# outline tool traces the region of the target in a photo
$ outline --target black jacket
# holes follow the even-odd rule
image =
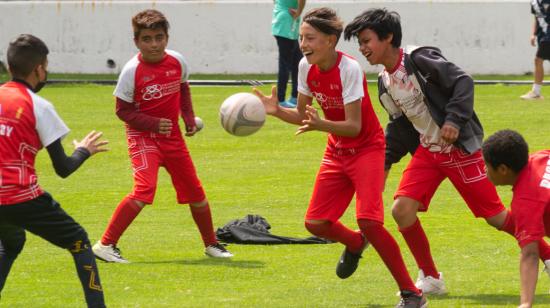
[[[417,89],[423,93],[428,110],[438,126],[442,127],[444,123],[448,123],[459,129],[459,136],[454,145],[469,153],[473,153],[481,148],[483,137],[483,129],[479,120],[473,109],[474,99],[474,86],[473,79],[460,68],[445,59],[438,48],[432,47],[421,47],[414,50],[409,54],[404,54],[404,62],[407,73]],[[408,153],[413,154],[420,143],[419,134],[408,119],[395,104],[384,85],[380,75],[378,81],[379,98],[384,108],[389,114],[390,120],[386,128],[386,151],[385,170],[389,170],[392,164],[397,162]]]

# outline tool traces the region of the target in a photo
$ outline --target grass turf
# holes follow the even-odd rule
[[[155,203],[144,210],[123,236],[119,244],[124,254],[132,263],[127,265],[98,263],[108,307],[392,307],[398,301],[396,284],[374,250],[370,248],[366,251],[357,272],[349,279],[339,280],[333,271],[342,249],[340,244],[267,246],[231,245],[227,248],[236,255],[232,260],[213,260],[205,257],[199,235],[185,206],[176,205],[174,191],[166,172],[161,170]],[[204,119],[206,128],[187,142],[212,207],[215,226],[221,226],[230,220],[249,214],[259,214],[267,218],[274,234],[299,237],[309,236],[303,225],[303,219],[326,140],[324,133],[313,132],[294,137],[295,128],[271,117],[257,134],[242,138],[230,136],[219,126],[218,109],[225,96],[242,91],[250,91],[250,87],[192,87],[196,114]],[[433,255],[440,271],[444,272],[450,295],[429,297],[431,307],[516,307],[519,300],[518,246],[510,236],[494,230],[482,220],[474,218],[454,188],[446,180],[435,195],[429,212],[420,216],[431,243]],[[56,178],[45,150],[37,158],[40,184],[60,202],[63,208],[86,228],[93,243],[100,237],[116,205],[132,188],[131,170],[127,154],[123,124],[115,117],[111,86],[83,85],[48,86],[41,94],[52,102],[72,131],[64,143],[69,153],[72,139],[79,139],[92,129],[100,130],[110,142],[110,151],[93,157],[78,171],[67,179]],[[2,295],[0,307],[84,307],[83,296],[69,253],[29,234],[26,246],[13,268]],[[550,110],[547,101],[522,102],[519,98],[530,86],[494,86],[476,86],[476,110],[485,128],[486,136],[499,129],[512,127],[525,135],[532,151],[549,148]],[[391,199],[407,161],[407,157],[392,169],[384,194],[387,227],[399,243],[412,276],[416,279],[416,265],[390,215]],[[537,289],[537,304],[550,306],[549,278],[542,272]],[[376,98],[376,89],[372,84],[370,90],[378,115],[384,124],[387,118]],[[355,228],[353,204],[341,221]],[[511,196],[509,188],[499,188],[503,201],[508,204]]]

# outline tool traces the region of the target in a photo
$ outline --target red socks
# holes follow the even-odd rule
[[[339,242],[345,245],[350,252],[355,253],[359,253],[363,247],[364,241],[362,237],[360,232],[354,231],[350,229],[345,226],[339,221],[333,222],[335,223],[328,222],[316,224],[305,221],[305,226],[308,231],[314,235],[327,239]]]
[[[189,206],[193,219],[198,228],[205,246],[213,245],[218,242],[215,234],[213,226],[211,213],[210,208],[208,202],[205,206],[199,207]]]
[[[398,285],[400,290],[406,290],[421,294],[421,292],[415,285],[408,272],[399,247],[392,235],[386,230],[382,223],[370,220],[360,219],[358,222],[360,228],[367,239],[377,252],[391,273]]]
[[[421,225],[418,218],[415,223],[408,227],[404,228],[399,228],[399,230],[402,234],[410,250],[414,257],[419,268],[423,271],[425,276],[431,276],[435,278],[439,279],[439,274],[436,268],[431,254],[429,242]]]
[[[119,204],[113,214],[105,232],[104,233],[101,242],[104,245],[116,245],[119,239],[123,233],[138,215],[142,209],[134,200],[127,197],[125,197]]]

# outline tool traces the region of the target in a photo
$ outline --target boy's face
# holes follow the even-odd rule
[[[390,51],[392,48],[391,42],[394,36],[391,33],[386,39],[380,40],[377,34],[373,30],[369,29],[363,29],[358,35],[359,50],[371,65],[384,64],[390,55]]]
[[[320,64],[326,61],[327,56],[334,51],[335,45],[336,35],[328,35],[324,33],[319,31],[306,22],[303,22],[300,27],[300,48],[303,54],[306,58],[309,64]]]
[[[138,38],[134,39],[136,47],[141,51],[142,57],[145,62],[154,63],[161,61],[163,59],[166,46],[168,42],[168,36],[166,32],[162,29],[142,29],[139,34]]]

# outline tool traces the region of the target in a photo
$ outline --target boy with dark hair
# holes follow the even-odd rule
[[[120,75],[114,94],[116,98],[116,114],[126,125],[128,149],[133,169],[134,190],[120,202],[113,215],[102,238],[92,247],[96,257],[107,262],[127,263],[116,246],[120,237],[146,204],[153,204],[159,167],[164,166],[170,175],[180,204],[189,204],[192,216],[200,232],[205,248],[205,254],[212,257],[226,258],[234,256],[216,240],[209,205],[178,125],[178,120],[180,113],[186,125],[186,136],[193,136],[197,131],[191,99],[190,89],[187,80],[189,73],[186,62],[180,53],[167,49],[169,23],[161,12],[154,10],[145,10],[132,17],[134,42],[140,53],[133,57],[124,67]]]
[[[48,48],[39,38],[28,34],[22,34],[9,44],[7,55],[9,70],[13,79],[0,87],[0,175],[0,291],[2,290],[12,265],[23,248],[25,241],[25,230],[37,235],[57,246],[68,250],[72,254],[83,289],[88,307],[105,307],[103,293],[95,260],[86,231],[64,211],[54,199],[38,185],[34,164],[37,153],[42,147],[46,147],[56,173],[63,178],[67,177],[81,166],[85,160],[96,153],[106,151],[105,146],[108,141],[98,141],[102,134],[92,130],[81,142],[74,141],[75,150],[71,156],[67,157],[60,140],[69,133],[69,129],[61,119],[50,102],[35,94],[44,86],[47,78]]]
[[[542,241],[544,236],[550,236],[550,150],[543,150],[529,156],[527,143],[519,133],[511,130],[501,130],[489,137],[484,143],[482,149],[483,155],[487,168],[488,177],[496,185],[513,185],[513,196],[511,204],[511,210],[514,215],[516,222],[515,236],[521,249],[520,269],[521,285],[521,308],[527,308],[533,305],[534,297],[538,275],[538,261],[540,253],[538,242]]]
[[[459,192],[474,215],[484,218],[491,226],[513,235],[515,227],[513,218],[500,201],[495,188],[487,178],[480,149],[483,136],[482,126],[473,109],[474,86],[472,78],[460,68],[443,57],[440,50],[434,47],[420,47],[409,53],[400,48],[402,35],[399,14],[382,9],[369,9],[355,18],[345,29],[345,39],[357,37],[360,51],[371,65],[382,64],[386,69],[379,74],[378,87],[380,101],[391,118],[386,128],[385,170],[387,175],[391,166],[409,152],[413,156],[402,177],[392,209],[392,214],[420,269],[416,286],[428,294],[444,294],[446,290],[442,275],[437,270],[431,254],[429,242],[417,216],[418,211],[427,212],[431,198],[443,180],[447,177]],[[539,241],[542,260],[550,260],[550,247],[543,241]]]

